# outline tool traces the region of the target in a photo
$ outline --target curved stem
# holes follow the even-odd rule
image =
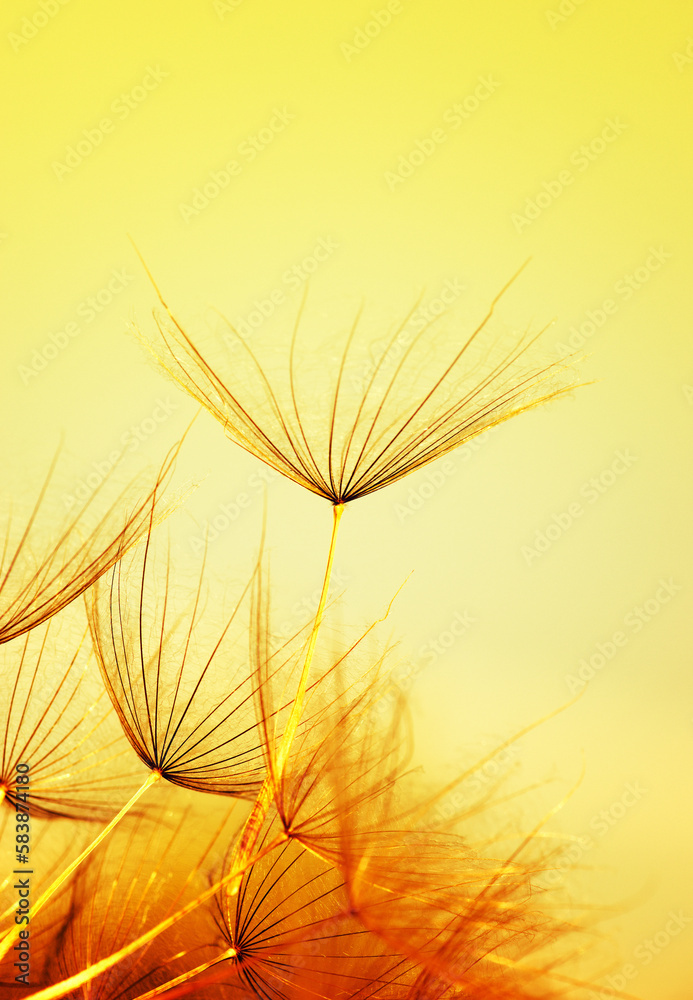
[[[328,597],[338,530],[345,505],[341,503],[333,505],[333,524],[321,594],[312,628],[297,690],[289,718],[279,745],[273,767],[269,769],[233,855],[232,869],[243,869],[253,851],[273,797],[275,787],[281,780],[302,713],[311,664]],[[229,885],[229,895],[236,895],[240,886],[240,876]]]
[[[161,773],[157,770],[152,770],[146,780],[117,814],[98,835],[82,852],[52,883],[39,897],[29,911],[29,921],[33,919],[46,903],[82,863],[99,845],[130,810],[151,785],[161,778]],[[0,959],[5,956],[19,936],[20,925],[16,925],[8,931],[0,941]]]
[[[276,765],[277,779],[281,779],[302,713],[305,696],[310,669],[319,631],[321,625],[328,596],[338,530],[340,522],[344,509],[345,504],[336,504],[333,508],[333,525],[322,589],[319,602],[297,691],[292,708],[290,716],[277,752]]]
[[[149,1000],[166,992],[181,984],[185,983],[216,965],[229,960],[237,955],[235,948],[229,948],[225,952],[190,970],[154,988],[143,994],[138,995],[136,1000]]]

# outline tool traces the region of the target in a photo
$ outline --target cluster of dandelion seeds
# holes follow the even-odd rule
[[[472,329],[455,337],[431,324],[368,367],[360,312],[319,352],[304,339],[305,298],[287,335],[268,357],[226,325],[226,355],[189,337],[159,292],[158,339],[146,343],[157,364],[218,420],[233,443],[332,505],[332,530],[317,613],[280,639],[272,629],[272,589],[263,541],[241,587],[222,594],[200,553],[184,582],[164,522],[177,516],[166,496],[177,450],[169,453],[155,477],[83,530],[79,516],[37,531],[53,466],[23,518],[7,502],[0,570],[2,848],[9,859],[17,815],[27,816],[32,832],[32,904],[23,924],[11,874],[3,882],[0,927],[0,996],[102,1000],[147,1000],[156,996],[280,1000],[514,1000],[584,996],[584,985],[571,969],[584,949],[588,923],[536,894],[533,879],[542,864],[531,832],[509,847],[499,838],[475,839],[473,818],[490,803],[472,800],[449,827],[438,819],[435,804],[474,771],[474,765],[442,788],[422,788],[412,765],[412,732],[405,698],[386,698],[388,670],[398,652],[379,638],[388,603],[367,629],[326,629],[330,581],[341,518],[349,503],[386,487],[503,421],[573,388],[562,363],[532,363],[534,335],[498,336],[493,330],[494,311],[507,285]],[[17,977],[15,957],[29,949],[20,926],[32,937],[30,971]],[[83,617],[81,632],[62,621],[68,606]],[[409,320],[405,314],[387,334],[393,346]],[[16,779],[18,763],[32,776],[25,795]]]

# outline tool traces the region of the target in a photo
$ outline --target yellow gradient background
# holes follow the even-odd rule
[[[693,921],[674,936],[664,933],[672,911],[693,918],[691,768],[693,749],[691,598],[693,369],[691,334],[693,15],[682,2],[508,1],[480,4],[403,0],[377,33],[357,35],[386,2],[281,3],[276,0],[117,3],[6,0],[0,12],[3,159],[0,198],[2,310],[0,389],[4,455],[25,456],[18,474],[34,490],[59,439],[87,473],[165,401],[171,415],[143,438],[141,452],[156,460],[196,413],[196,406],[156,371],[126,329],[133,320],[151,334],[155,296],[127,238],[131,234],[174,309],[193,324],[213,305],[238,322],[278,288],[286,294],[270,322],[290,330],[299,300],[283,278],[324,240],[332,249],[311,278],[311,295],[343,322],[363,298],[386,323],[403,314],[421,292],[433,299],[448,280],[464,285],[452,314],[463,330],[528,257],[532,260],[503,302],[502,317],[519,328],[554,323],[543,339],[549,351],[573,338],[586,386],[567,399],[512,421],[452,458],[414,513],[411,495],[431,481],[423,471],[347,509],[336,564],[346,594],[343,613],[355,622],[375,618],[413,569],[391,615],[392,633],[415,666],[412,692],[419,758],[432,780],[450,777],[476,754],[559,707],[584,687],[582,699],[517,744],[523,783],[544,782],[539,805],[508,814],[529,825],[578,785],[546,830],[573,844],[588,835],[593,843],[563,880],[581,901],[614,908],[602,929],[613,943],[611,975],[630,963],[629,991],[645,1000],[688,1000],[693,989]],[[181,519],[189,540],[241,493],[252,499],[213,546],[218,571],[240,580],[259,536],[263,503],[252,483],[259,464],[226,441],[210,416],[198,418],[181,461],[182,478],[205,479]],[[268,518],[275,582],[288,608],[320,584],[330,517],[326,503],[275,477],[268,487]],[[199,213],[181,209],[231,159],[241,168]],[[584,686],[568,679],[619,630],[628,638]],[[535,559],[526,550],[577,501],[584,512]],[[662,579],[676,592],[636,631],[623,620],[661,590]],[[445,137],[401,183],[392,180],[401,162],[442,127]],[[586,484],[609,469],[620,451],[634,457],[593,503]],[[70,171],[58,166],[106,117],[112,126]],[[90,320],[88,300],[106,289],[115,269],[125,284]],[[459,612],[475,621],[448,649],[438,643]],[[241,149],[272,122],[282,126],[251,160]],[[50,343],[65,344],[37,371]],[[606,809],[611,821],[602,835],[597,817]],[[520,220],[541,194],[534,220]],[[70,322],[79,326],[71,340],[60,336]],[[455,103],[467,110],[455,128]]]

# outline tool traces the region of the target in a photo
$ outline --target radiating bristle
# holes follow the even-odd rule
[[[126,555],[95,587],[89,601],[90,625],[103,678],[127,738],[144,764],[175,784],[202,791],[251,798],[257,793],[264,777],[264,755],[255,720],[254,681],[247,663],[247,602],[243,593],[228,613],[209,607],[205,595],[204,559],[199,562],[197,586],[191,591],[181,588],[172,578],[169,551],[162,557],[150,532],[146,544]]]
[[[0,510],[0,533],[3,539],[0,554],[0,642],[6,642],[31,630],[62,610],[85,591],[146,533],[154,512],[158,522],[170,509],[162,495],[171,475],[181,443],[172,448],[154,478],[141,476],[127,486],[105,511],[99,509],[101,493],[108,476],[75,514],[62,517],[62,524],[45,524],[44,507],[59,455],[55,457],[31,510],[19,522],[11,506]]]
[[[305,297],[290,335],[272,357],[262,358],[226,320],[225,352],[208,343],[202,348],[191,339],[158,292],[163,309],[154,313],[161,339],[145,343],[162,368],[220,421],[230,439],[291,480],[339,505],[379,490],[444,455],[501,422],[570,391],[576,384],[564,361],[532,361],[532,348],[539,335],[502,336],[493,331],[492,320],[496,305],[518,275],[502,288],[474,330],[462,336],[456,332],[438,339],[435,320],[414,332],[405,328],[413,310],[396,326],[387,349],[374,365],[361,335],[362,311],[347,326],[336,352],[299,346],[300,327],[304,321]]]
[[[113,814],[139,783],[137,769],[100,680],[88,637],[50,619],[45,625],[0,646],[0,671],[5,686],[0,702],[0,783],[4,791],[5,808],[24,809],[34,818],[41,816],[66,816],[100,821]],[[21,765],[30,780],[19,786],[17,765]]]

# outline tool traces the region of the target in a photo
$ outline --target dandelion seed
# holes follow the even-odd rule
[[[252,855],[271,803],[280,812],[286,833],[294,837],[327,841],[336,836],[334,817],[383,792],[383,775],[386,764],[391,778],[398,768],[399,748],[392,732],[386,735],[384,747],[378,741],[385,734],[365,731],[362,723],[370,714],[377,691],[380,660],[350,683],[343,685],[342,672],[375,626],[387,616],[377,620],[308,685],[308,671],[316,643],[318,620],[313,621],[307,642],[302,648],[289,641],[276,650],[272,650],[268,590],[263,581],[262,565],[259,561],[254,579],[251,639],[251,660],[257,681],[258,723],[267,762],[267,775],[234,852],[232,867],[243,871]],[[282,704],[289,690],[297,690],[290,702]],[[238,890],[238,881],[229,888],[231,895]],[[358,683],[363,689],[358,695],[353,689]]]
[[[408,827],[371,829],[367,840],[353,837],[347,823],[341,865],[287,836],[281,818],[270,810],[258,840],[258,850],[243,872],[233,872],[233,840],[213,885],[169,916],[152,911],[153,927],[144,919],[115,941],[111,934],[100,953],[116,947],[125,936],[129,942],[96,961],[94,953],[80,960],[81,970],[36,994],[36,1000],[57,1000],[66,994],[82,999],[81,987],[124,963],[124,969],[158,938],[196,913],[196,932],[172,958],[184,960],[181,972],[171,960],[169,978],[162,980],[160,964],[154,964],[157,985],[148,989],[143,965],[143,989],[126,993],[133,1000],[150,1000],[159,995],[217,1000],[232,996],[278,1000],[332,1000],[335,996],[360,1000],[453,1000],[551,1000],[583,993],[588,984],[571,976],[566,961],[580,956],[580,946],[567,956],[556,952],[552,943],[577,930],[572,923],[540,915],[533,904],[531,878],[535,866],[521,865],[515,856],[500,860],[478,858],[461,838]],[[212,898],[215,931],[204,912]],[[239,890],[230,896],[227,887],[240,874]],[[103,995],[90,989],[91,998]]]
[[[57,816],[98,820],[112,814],[115,801],[134,788],[137,777],[128,759],[129,749],[95,667],[86,634],[75,635],[66,627],[59,627],[53,618],[47,624],[0,646],[0,674],[5,682],[0,701],[0,787],[7,803],[12,809],[25,807],[32,817]],[[17,798],[17,764],[28,765],[29,784],[20,786],[21,800]]]
[[[273,803],[287,834],[324,856],[337,856],[345,827],[373,809],[374,802],[387,798],[398,776],[402,774],[411,755],[411,734],[401,700],[391,703],[387,711],[376,711],[384,691],[383,666],[391,649],[379,650],[371,640],[372,625],[341,652],[328,659],[324,652],[318,656],[315,677],[307,688],[302,717],[286,761],[279,758],[280,739],[292,706],[281,705],[302,667],[302,650],[271,650],[268,598],[258,572],[254,594],[252,661],[258,678],[257,695]]]
[[[275,843],[281,820],[270,813],[258,841],[259,856],[242,876],[238,892],[230,896],[223,888],[213,899],[217,934],[208,940],[217,953],[139,998],[149,1000],[162,993],[173,999],[190,995],[211,1000],[239,994],[276,1000],[329,1000],[333,998],[411,1000],[463,997],[473,1000],[551,1000],[568,995],[571,981],[558,957],[546,949],[557,939],[575,929],[567,923],[538,914],[532,903],[528,870],[521,865],[480,859],[457,837],[418,832],[415,855],[402,831],[381,831],[373,867],[367,854],[355,870],[341,868],[293,839]],[[222,869],[234,863],[230,852]]]
[[[59,457],[57,452],[32,509],[21,522],[17,522],[11,504],[0,512],[0,579],[0,642],[6,642],[38,626],[67,606],[86,590],[146,533],[153,498],[161,495],[162,488],[169,479],[182,441],[167,454],[153,485],[149,484],[145,494],[132,501],[133,494],[141,492],[142,480],[127,487],[106,512],[99,515],[95,524],[90,522],[104,485],[99,486],[75,515],[68,516],[58,531],[44,523],[44,505]],[[165,512],[161,503],[158,516]]]
[[[262,360],[227,320],[225,341],[237,342],[238,348],[225,356],[198,348],[174,315],[151,278],[164,310],[154,313],[161,339],[157,346],[145,341],[154,358],[173,378],[217,418],[233,441],[296,483],[339,506],[379,490],[444,455],[501,422],[570,391],[575,385],[562,360],[533,365],[524,359],[541,334],[507,338],[494,335],[490,324],[497,305],[517,274],[501,290],[478,325],[468,335],[436,338],[436,320],[407,337],[399,360],[388,364],[391,350],[406,329],[411,312],[391,331],[389,346],[372,366],[367,344],[359,344],[361,312],[342,337],[341,351],[326,355],[298,344],[305,305],[305,295],[289,342],[268,362]],[[371,372],[358,381],[346,377],[353,363]],[[268,373],[279,362],[278,372]]]
[[[108,577],[103,577],[89,594],[88,609],[94,644],[105,684],[128,740],[142,763],[168,781],[190,789],[253,799],[261,786],[265,773],[263,749],[256,722],[254,681],[247,659],[247,627],[242,611],[249,584],[221,625],[210,620],[217,612],[208,606],[205,593],[205,562],[201,559],[197,584],[191,592],[171,581],[171,554],[157,560],[151,530],[144,545],[121,558]]]
[[[370,355],[360,342],[361,312],[341,338],[341,348],[331,357],[298,346],[305,305],[305,294],[290,339],[270,362],[263,362],[228,321],[225,342],[238,344],[238,350],[219,356],[198,348],[170,309],[138,252],[163,308],[154,314],[161,337],[158,347],[144,341],[161,367],[219,420],[229,438],[291,480],[333,503],[333,525],[320,600],[293,708],[279,757],[286,760],[300,717],[311,664],[327,598],[339,524],[346,504],[387,486],[444,455],[502,421],[562,395],[574,387],[572,379],[565,381],[566,362],[557,361],[531,366],[524,357],[541,334],[506,338],[495,336],[490,326],[496,306],[517,275],[503,287],[475,329],[463,337],[436,338],[435,320],[407,339],[400,358],[390,365],[391,350],[405,334],[413,309],[391,332],[388,347],[366,376],[355,380],[347,376],[354,359],[362,374]]]
[[[45,984],[55,984],[76,974],[114,952],[155,921],[164,918],[194,897],[197,890],[203,885],[201,869],[220,835],[230,836],[234,819],[227,809],[220,818],[207,816],[204,823],[188,810],[181,811],[172,789],[160,797],[155,813],[129,821],[95,852],[74,879],[71,910]],[[205,910],[201,909],[147,944],[140,952],[117,964],[70,994],[76,1000],[114,1000],[146,993],[212,950],[201,943],[215,928]],[[172,822],[162,823],[159,815],[165,811],[174,813]]]
[[[151,500],[145,545],[120,554],[108,581],[99,581],[89,597],[88,607],[94,647],[108,693],[127,739],[150,774],[95,839],[36,900],[29,915],[33,918],[154,784],[163,778],[180,786],[220,794],[252,798],[261,787],[264,776],[264,756],[255,721],[253,680],[234,647],[232,629],[242,602],[241,597],[224,626],[204,650],[200,637],[203,607],[204,561],[191,607],[181,613],[169,599],[169,557],[159,576],[152,565],[151,548],[157,502],[155,497]],[[0,940],[0,957],[4,955],[17,937],[17,929]]]
[[[412,962],[392,952],[385,942],[369,932],[351,912],[342,873],[294,841],[271,847],[280,828],[271,818],[260,836],[259,846],[271,848],[244,874],[240,890],[233,898],[222,892],[216,895],[212,911],[217,931],[208,939],[217,952],[204,963],[169,981],[166,995],[270,997],[274,1000],[331,1000],[335,997],[390,997],[396,1000],[408,998],[417,972]]]

